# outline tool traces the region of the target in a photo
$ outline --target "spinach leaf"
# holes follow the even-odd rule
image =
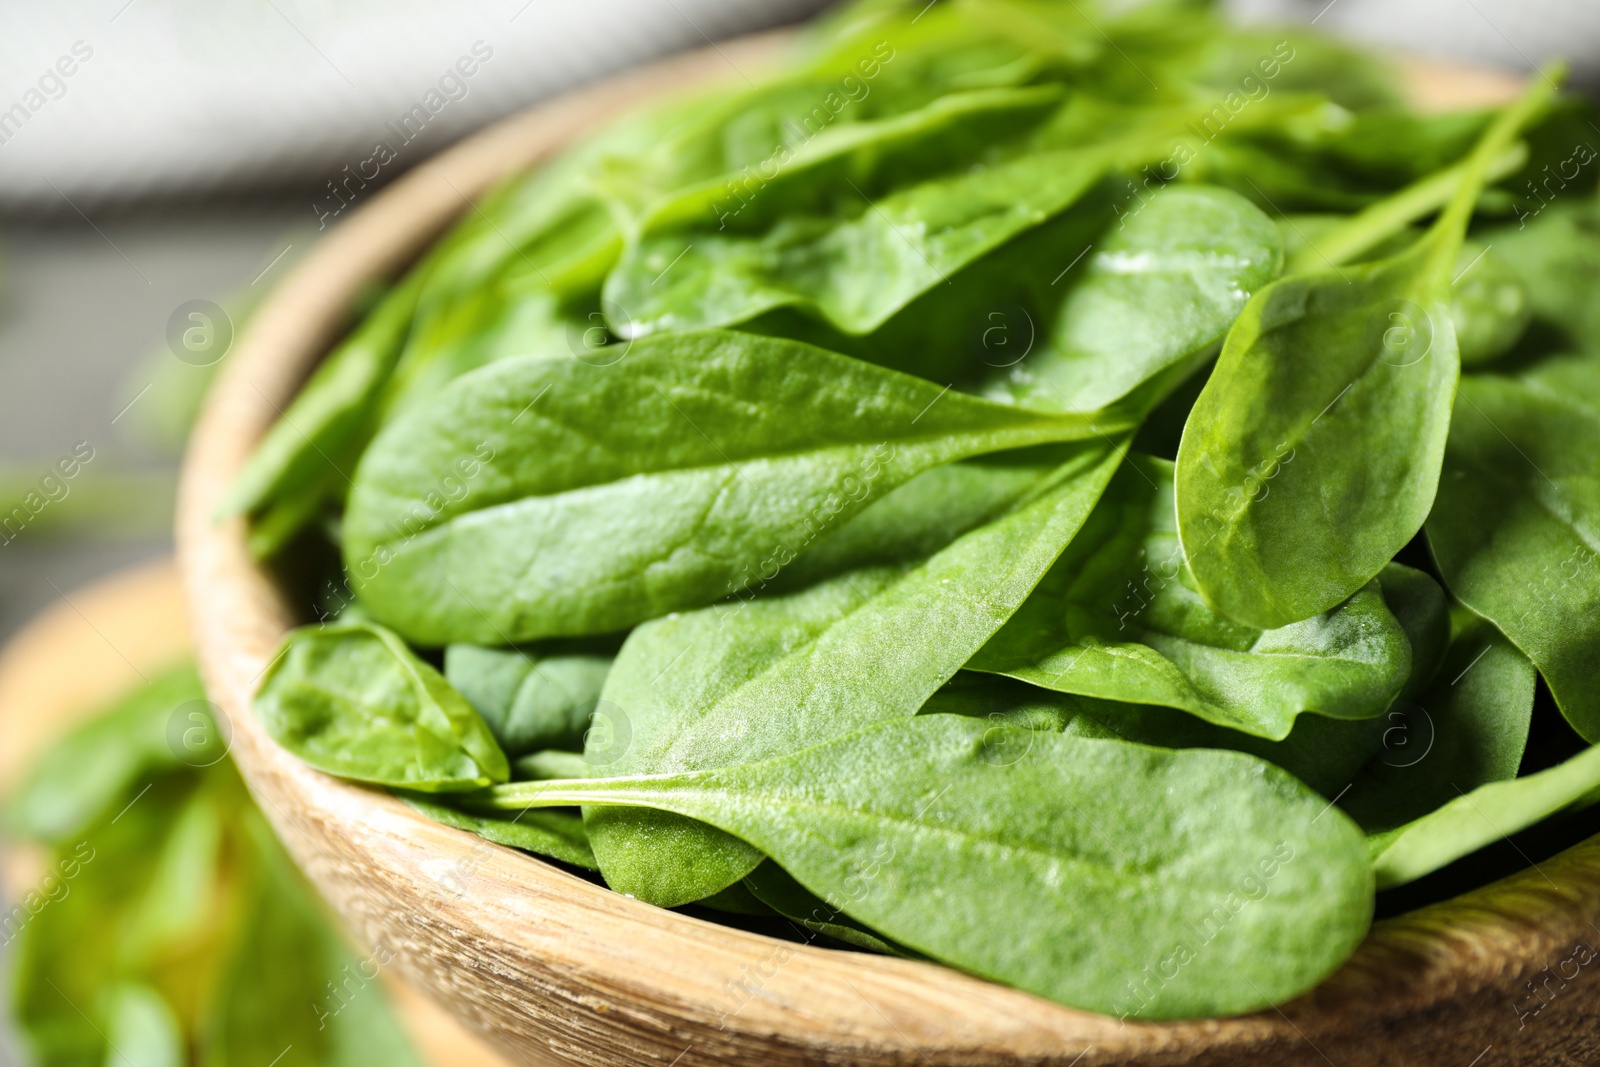
[[[1592,183],[1589,194],[1547,204],[1541,199],[1536,202],[1536,212],[1519,209],[1519,222],[1486,229],[1480,237],[1524,282],[1534,316],[1556,328],[1569,344],[1585,352],[1600,353],[1600,308],[1594,298],[1593,280],[1600,271],[1600,209],[1594,203]],[[1588,162],[1593,162],[1593,148],[1588,148]]]
[[[1444,867],[1458,859],[1565,810],[1587,806],[1600,798],[1600,746],[1595,746],[1554,767],[1518,778],[1491,782],[1456,797],[1439,808],[1411,822],[1371,837],[1368,841],[1379,890],[1404,885]]]
[[[1580,356],[1564,355],[1539,360],[1526,367],[1518,377],[1524,384],[1544,398],[1586,411],[1600,420],[1600,359],[1594,353]]]
[[[403,795],[405,802],[420,813],[440,823],[475,834],[492,843],[556,859],[569,864],[591,870],[598,870],[579,814],[555,810],[532,810],[520,813],[515,818],[464,811],[415,795]]]
[[[1539,667],[1568,722],[1588,741],[1600,740],[1600,666],[1594,651],[1600,644],[1600,469],[1593,458],[1600,453],[1600,367],[1579,364],[1563,378],[1561,392],[1531,381],[1476,375],[1461,382],[1438,498],[1427,524],[1428,540],[1448,588],[1463,604],[1490,620]]]
[[[590,773],[591,764],[582,752],[548,749],[529,753],[519,757],[512,762],[512,780],[540,780],[558,778],[583,777]]]
[[[1442,868],[1456,860],[1563,811],[1586,807],[1600,799],[1600,746],[1592,746],[1554,767],[1510,780],[1493,781],[1459,795],[1437,809],[1410,822],[1368,838],[1380,890],[1406,884]]]
[[[343,552],[351,580],[371,614],[419,644],[505,644],[548,636],[614,632],[670,611],[697,607],[746,587],[773,553],[790,552],[921,471],[959,458],[1044,442],[1091,438],[1118,430],[1115,420],[1011,409],[795,342],[716,332],[666,337],[636,344],[624,362],[604,368],[573,360],[508,359],[465,375],[432,401],[386,427],[362,459],[343,525]]]
[[[200,1039],[205,1063],[242,1066],[269,1062],[290,1047],[297,1062],[333,1067],[380,1063],[404,1067],[421,1067],[420,1060],[404,1038],[379,979],[382,968],[394,959],[392,950],[382,944],[360,957],[328,922],[322,903],[304,882],[256,812],[251,811],[241,845],[254,844],[253,868],[245,921],[214,991],[215,1001]]]
[[[1277,742],[1215,725],[1183,711],[1050,691],[1002,677],[963,672],[928,700],[918,714],[959,714],[987,719],[994,724],[1055,731],[1088,738],[1108,738],[1167,748],[1215,748],[1250,753],[1279,766],[1329,798],[1343,790],[1379,747],[1386,720],[1335,720],[1312,714],[1302,715],[1287,738]]]
[[[342,777],[424,792],[452,792],[479,788],[509,779],[507,759],[483,719],[435,668],[419,659],[392,631],[367,622],[345,622],[292,630],[264,676],[254,700],[254,711],[272,738],[314,767]]]
[[[1053,325],[1035,352],[990,377],[985,395],[1043,409],[1092,411],[1112,404],[1148,384],[1157,398],[1166,392],[1220,341],[1252,293],[1276,277],[1282,261],[1281,241],[1270,219],[1237,193],[1199,185],[1174,185],[1121,214],[1119,224],[1080,265],[1053,314]],[[1062,277],[1039,263],[1029,263],[1036,289],[1047,275],[1052,288]],[[1050,250],[1065,260],[1076,254],[1071,248]],[[1020,333],[1024,323],[1004,324]],[[986,324],[996,329],[993,314]]]
[[[1393,257],[1414,239],[1410,225],[1447,205],[1473,176],[1474,162],[1468,159],[1432,173],[1349,216],[1326,215],[1292,216],[1280,220],[1293,236],[1287,263],[1288,273],[1304,273],[1366,260]],[[1481,176],[1484,184],[1495,182],[1514,172],[1527,161],[1527,148],[1517,143],[1489,162]]]
[[[411,323],[427,272],[426,264],[412,271],[402,283],[389,292],[358,329],[318,366],[291,406],[259,444],[218,510],[223,515],[255,513],[271,506],[293,508],[308,497],[323,498],[331,478],[342,488],[347,482],[365,438],[371,409],[394,366]]]
[[[1112,481],[1093,515],[1034,593],[968,665],[971,669],[1008,675],[1049,689],[1121,701],[1179,708],[1214,724],[1275,740],[1287,738],[1298,715],[1312,710],[1329,718],[1362,719],[1382,714],[1412,672],[1411,645],[1374,581],[1330,612],[1276,629],[1261,630],[1229,621],[1210,609],[1189,584],[1174,513],[1173,465],[1151,457],[1133,456]]]
[[[1398,563],[1389,563],[1377,578],[1384,600],[1405,633],[1411,650],[1411,673],[1396,699],[1400,701],[1411,700],[1432,682],[1444,660],[1452,635],[1452,614],[1444,592],[1436,581],[1426,573]]]
[[[879,326],[918,295],[947,280],[952,273],[1068,207],[1108,169],[1105,159],[1081,151],[1027,154],[1011,162],[913,186],[859,207],[841,218],[820,215],[783,218],[764,234],[750,236],[707,231],[651,235],[637,243],[608,277],[603,293],[609,305],[626,310],[628,321],[612,328],[636,336],[671,330],[690,330],[737,325],[780,307],[802,307],[846,333],[864,334]]]
[[[10,994],[12,1012],[39,1067],[71,1067],[112,1062],[106,1036],[108,999],[122,982],[146,980],[151,976],[137,965],[176,954],[174,945],[145,945],[142,954],[124,952],[127,934],[146,904],[170,824],[194,798],[197,782],[191,772],[159,778],[120,819],[114,809],[99,816],[72,847],[58,849],[42,884],[16,906],[26,917],[19,928],[8,925],[8,935],[15,938],[14,970]],[[191,980],[210,974],[208,954],[196,952],[187,961]],[[163,982],[157,991],[168,996],[174,991]]]
[[[1132,107],[1111,105],[1080,94],[1025,141],[993,150],[979,165],[929,177],[871,197],[858,189],[841,189],[834,211],[786,214],[761,232],[745,234],[707,228],[656,233],[639,240],[607,278],[604,293],[609,306],[625,309],[629,322],[612,324],[628,335],[737,325],[779,308],[798,308],[848,335],[873,332],[920,295],[950,281],[952,275],[1072,206],[1102,177],[1118,167],[1132,168],[1167,156],[1201,110],[1196,107]],[[1277,102],[1249,116],[1250,123],[1279,117]],[[1290,100],[1289,109],[1306,106]]]
[[[891,943],[805,889],[781,868],[770,861],[764,861],[740,883],[759,901],[782,917],[799,924],[814,934],[820,934],[854,947],[889,955],[909,956],[917,955]]]
[[[785,565],[790,553],[778,552],[763,561],[746,592],[793,591],[844,571],[874,566],[893,565],[934,554],[959,536],[1002,513],[1027,495],[1064,460],[1063,446],[1046,446],[1004,452],[936,467],[917,475],[875,501],[836,529],[820,531],[814,543],[796,546],[796,556]]]
[[[86,720],[54,744],[33,762],[19,788],[6,807],[10,829],[37,841],[59,844],[76,837],[125,799],[142,777],[211,763],[223,757],[221,738],[215,729],[206,729],[211,715],[194,665],[186,663],[161,674],[104,713]],[[174,746],[168,732],[175,724],[180,733]],[[188,714],[202,715],[202,721],[190,721]],[[198,742],[189,748],[182,744],[186,739]]]
[[[515,649],[496,649],[457,644],[446,649],[444,673],[447,681],[478,711],[508,757],[516,757],[540,749],[582,750],[583,737],[611,664],[612,656],[561,652],[546,655]]]
[[[1455,267],[1456,273],[1451,289],[1450,312],[1457,339],[1461,363],[1465,367],[1473,367],[1496,360],[1510,350],[1524,333],[1532,317],[1532,307],[1528,292],[1518,276],[1490,246],[1467,240],[1463,245]]]
[[[1423,525],[1437,485],[1460,362],[1447,304],[1452,270],[1487,166],[1554,93],[1549,82],[1539,78],[1523,99],[1502,113],[1478,145],[1456,195],[1425,236],[1403,254],[1373,263],[1286,277],[1257,293],[1231,330],[1217,365],[1188,418],[1177,464],[1179,528],[1189,565],[1201,594],[1225,616],[1268,629],[1305,619],[1341,603],[1370,581]]]
[[[1348,819],[1288,774],[1250,756],[1207,750],[1171,751],[1006,727],[958,716],[932,715],[888,723],[774,759],[697,772],[509,785],[494,790],[492,804],[509,809],[555,804],[637,805],[711,823],[769,855],[806,888],[896,941],[957,967],[1081,1008],[1154,1020],[1245,1012],[1278,1003],[1308,989],[1346,959],[1367,930],[1372,908],[1372,876],[1361,835]],[[1017,741],[1029,742],[1022,759],[1008,760]],[[1012,917],[997,925],[997,909]]]
[[[159,991],[141,983],[129,981],[117,984],[105,992],[106,1041],[109,1051],[105,1058],[107,1065],[123,1064],[132,1067],[185,1067],[187,1060],[180,1022],[173,1008]]]
[[[1479,786],[1516,777],[1530,731],[1535,683],[1535,668],[1490,623],[1460,608],[1454,614],[1454,634],[1439,676],[1414,705],[1398,703],[1388,715],[1383,747],[1339,803],[1369,833],[1390,830],[1423,816]]]
[[[719,173],[656,196],[638,215],[635,232],[647,234],[695,224],[715,223],[717,230],[754,231],[784,216],[834,210],[842,193],[856,200],[882,194],[908,182],[958,170],[993,155],[997,146],[1033,129],[1062,102],[1063,87],[1049,84],[1018,87],[990,87],[942,94],[915,109],[854,121],[834,121],[813,133],[797,120],[815,118],[806,110],[816,103],[817,86],[789,88],[785,117],[743,114],[741,124],[776,126],[771,140],[760,147],[765,157],[756,162],[757,172],[724,162]],[[646,201],[635,189],[622,198],[637,205]],[[607,182],[608,191],[617,196],[615,179]]]
[[[1121,458],[1121,449],[1096,443],[1084,445],[1013,510],[962,536],[924,561],[849,573],[791,596],[736,602],[652,621],[635,630],[624,645],[603,692],[602,705],[625,729],[628,743],[600,749],[595,735],[590,737],[591,763],[605,773],[659,773],[736,764],[789,752],[874,722],[913,715],[1019,605],[1084,521]],[[584,816],[600,868],[611,887],[665,907],[703,898],[747,875],[762,858],[746,844],[673,814],[590,808]]]

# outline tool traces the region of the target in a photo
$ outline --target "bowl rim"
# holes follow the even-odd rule
[[[764,1063],[1093,1063],[1242,1062],[1271,1047],[1280,1062],[1322,1063],[1324,1046],[1351,1052],[1428,1020],[1456,1019],[1468,1044],[1503,1039],[1522,1028],[1507,1005],[1526,995],[1520,980],[1600,929],[1600,836],[1482,890],[1376,924],[1353,958],[1319,987],[1281,1007],[1238,1018],[1167,1023],[1124,1022],[1058,1005],[939,965],[789,943],[634,901],[535,858],[431,821],[385,793],[331,778],[305,765],[270,740],[250,712],[252,692],[294,620],[270,573],[250,558],[242,519],[214,520],[218,504],[255,445],[348,324],[348,310],[366,286],[395,276],[499,178],[535,164],[645,98],[731,79],[771,63],[788,35],[781,31],[723,43],[616,75],[505,119],[419,165],[356,207],[276,285],[239,336],[191,437],[181,476],[177,522],[178,553],[200,669],[212,698],[233,726],[232,752],[250,789],[295,860],[365,942],[389,953],[405,976],[497,1046],[534,1062],[691,1064],[754,1060]],[[1442,1043],[1430,1038],[1408,1062],[1433,1063]]]

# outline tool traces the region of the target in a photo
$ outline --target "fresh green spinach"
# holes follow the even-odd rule
[[[1410,643],[1375,581],[1330,612],[1276,629],[1262,630],[1229,621],[1210,609],[1190,585],[1175,520],[1173,466],[1165,461],[1134,455],[1112,481],[1091,518],[1034,593],[969,664],[972,669],[1007,675],[1050,689],[1113,700],[1183,709],[1214,724],[1275,740],[1287,738],[1298,715],[1311,711],[1330,718],[1359,719],[1380,715],[1400,691],[1413,670]]]
[[[552,650],[549,654],[515,649],[497,649],[457,644],[446,649],[444,672],[446,680],[478,711],[508,757],[517,757],[541,749],[582,750],[585,732],[613,658],[588,651]]]
[[[541,637],[615,632],[668,612],[701,606],[749,586],[770,557],[798,554],[808,542],[919,472],[952,460],[1044,442],[1095,439],[1124,427],[1115,418],[1034,412],[992,403],[809,346],[729,332],[663,336],[637,345],[615,367],[533,359],[505,360],[460,378],[430,404],[388,426],[365,452],[342,530],[345,564],[367,611],[417,644],[507,644]]]
[[[1013,612],[1080,527],[1121,459],[1121,449],[1091,443],[1046,477],[1032,496],[921,562],[852,572],[789,596],[735,602],[647,623],[629,636],[607,681],[601,702],[628,728],[629,744],[592,755],[602,773],[658,773],[737,764],[789,752],[874,722],[912,715]],[[746,844],[670,813],[594,808],[585,812],[592,846],[609,885],[664,907],[702,898],[746,876],[762,858]]]
[[[509,765],[491,730],[470,704],[430,665],[418,658],[393,632],[364,621],[301,628],[291,634],[263,677],[254,702],[254,711],[272,738],[313,766],[344,777],[416,791],[447,792],[476,789],[509,779]]]
[[[1189,564],[1201,594],[1225,616],[1268,629],[1303,620],[1341,603],[1372,579],[1417,532],[1428,515],[1439,478],[1460,358],[1447,304],[1453,268],[1486,168],[1554,94],[1548,79],[1537,79],[1525,97],[1499,116],[1474,151],[1467,176],[1428,233],[1408,250],[1386,260],[1286,277],[1257,293],[1230,331],[1218,363],[1189,416],[1177,463],[1179,529]]]
[[[1600,665],[1594,652],[1600,639],[1600,465],[1600,365],[1584,360],[1558,372],[1564,389],[1542,384],[1537,375],[1526,380],[1476,375],[1461,382],[1438,497],[1427,527],[1428,540],[1449,590],[1462,603],[1491,621],[1538,666],[1568,721],[1588,742],[1600,741]]]
[[[1522,761],[1533,713],[1535,674],[1532,664],[1486,621],[1462,609],[1455,610],[1455,632],[1438,677],[1414,704],[1398,704],[1388,713],[1382,749],[1340,800],[1342,806],[1369,834],[1388,830],[1422,817],[1486,783],[1514,778]]]
[[[778,862],[807,889],[904,945],[962,968],[1080,1008],[1153,1020],[1251,1011],[1308,990],[1342,961],[1366,932],[1372,909],[1372,874],[1355,824],[1286,773],[1248,755],[1204,750],[1172,751],[1001,726],[961,716],[928,715],[878,726],[784,756],[695,772],[519,784],[496,788],[491,804],[509,810],[552,804],[634,805],[713,824]],[[993,923],[996,908],[1027,913],[1028,922]]]

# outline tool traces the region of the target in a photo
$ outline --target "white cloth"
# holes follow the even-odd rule
[[[556,91],[669,52],[806,16],[824,0],[92,0],[3,0],[0,4],[0,208],[85,209],[103,202],[231,187],[321,183],[371,158],[379,141],[397,149],[396,170],[405,167],[458,136]]]
[[[1230,14],[1245,21],[1314,22],[1317,29],[1361,43],[1458,59],[1492,67],[1528,71],[1557,57],[1571,61],[1575,82],[1592,88],[1600,79],[1600,4],[1592,0],[1225,0],[1224,7]]]

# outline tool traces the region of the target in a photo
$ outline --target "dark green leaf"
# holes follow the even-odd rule
[[[1586,194],[1569,194],[1570,198],[1547,204],[1541,197],[1518,209],[1519,221],[1484,231],[1480,238],[1523,280],[1534,315],[1559,329],[1570,344],[1590,353],[1600,353],[1600,302],[1595,301],[1594,280],[1600,273],[1600,209],[1595,205],[1591,180]],[[1587,148],[1587,161],[1592,167],[1595,151]]]
[[[820,934],[854,947],[885,954],[901,956],[916,955],[888,941],[805,889],[780,867],[770,861],[761,864],[740,883],[757,899],[774,912],[816,934]]]
[[[380,944],[358,956],[330,924],[322,905],[302,879],[254,811],[242,846],[253,841],[255,874],[240,935],[215,990],[202,1040],[203,1063],[217,1067],[258,1067],[280,1056],[282,1067],[356,1067],[379,1063],[396,1067],[421,1067],[401,1030],[380,979],[381,970],[395,958],[393,948]]]
[[[98,819],[75,844],[59,849],[41,883],[7,912],[6,937],[15,940],[10,1008],[39,1067],[82,1067],[110,1062],[105,1036],[107,996],[121,981],[137,975],[123,954],[127,930],[147,898],[170,822],[177,818],[196,791],[192,775],[160,779],[119,819],[114,811]],[[189,960],[189,971],[205,974],[203,957]]]
[[[1464,243],[1455,268],[1456,272],[1451,291],[1450,312],[1457,337],[1460,359],[1464,368],[1494,361],[1511,349],[1526,329],[1532,316],[1529,294],[1517,275],[1491,247],[1469,241]]]
[[[1464,604],[1492,622],[1539,667],[1569,723],[1588,741],[1600,740],[1600,571],[1600,370],[1600,365],[1577,364],[1560,380],[1567,390],[1558,392],[1539,382],[1476,375],[1462,381],[1437,501],[1427,527],[1429,542],[1449,590]]]
[[[1534,666],[1485,620],[1457,608],[1453,641],[1437,679],[1415,702],[1398,702],[1388,715],[1382,748],[1340,801],[1343,808],[1369,833],[1389,830],[1423,816],[1486,783],[1514,778],[1522,761],[1532,717],[1535,679]]]
[[[516,757],[540,749],[582,750],[584,734],[611,665],[612,656],[561,652],[546,655],[517,649],[496,649],[457,644],[445,650],[445,678],[480,713],[508,757]]]
[[[1192,372],[1196,358],[1206,356],[1221,339],[1253,293],[1276,276],[1282,261],[1282,247],[1271,221],[1244,198],[1222,189],[1177,184],[1136,202],[1119,215],[1119,223],[1065,280],[1068,287],[1053,315],[1054,327],[1024,359],[992,377],[987,394],[1037,408],[1086,411],[1108,406],[1150,382],[1157,394],[1169,390],[1174,376]],[[1064,280],[1041,264],[1033,264],[1036,281],[1056,285]],[[1078,250],[1054,249],[1068,263]],[[1020,335],[1023,324],[1005,324]],[[1020,336],[1011,340],[1019,350],[1024,339]]]
[[[493,843],[553,858],[572,865],[592,870],[598,869],[580,817],[577,813],[551,810],[530,810],[513,817],[467,812],[415,795],[402,797],[415,810],[440,823],[473,833]]]
[[[995,724],[1049,730],[1090,738],[1108,738],[1167,748],[1211,748],[1246,752],[1278,765],[1329,798],[1345,789],[1378,748],[1387,722],[1381,717],[1367,720],[1335,720],[1312,714],[1299,716],[1289,737],[1277,742],[1215,725],[1181,710],[1058,693],[1000,677],[963,672],[930,698],[918,714],[960,714],[988,719]]]
[[[1424,572],[1396,563],[1389,563],[1377,578],[1386,604],[1404,631],[1411,649],[1411,673],[1396,700],[1411,700],[1434,679],[1444,659],[1451,637],[1451,613],[1445,594],[1437,582]]]

